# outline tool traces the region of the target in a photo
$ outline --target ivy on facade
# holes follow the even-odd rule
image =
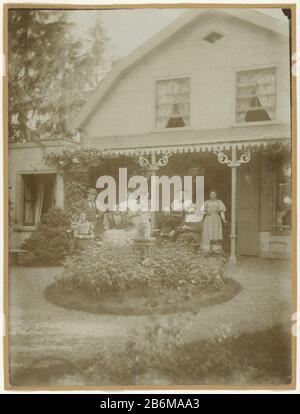
[[[119,168],[127,168],[128,172],[128,176],[137,174],[139,170],[138,161],[138,157],[114,155],[106,151],[100,150],[96,148],[76,148],[72,147],[66,149],[61,153],[50,152],[45,158],[46,164],[56,168],[57,172],[63,175],[64,181],[64,204],[67,211],[86,196],[86,192],[88,188],[95,188],[96,182],[99,176],[104,175],[109,175],[118,178]]]
[[[282,141],[278,142],[275,142],[266,144],[263,146],[258,147],[254,147],[253,152],[256,152],[261,154],[272,160],[277,160],[290,158],[291,154],[291,146],[290,142],[287,142]]]

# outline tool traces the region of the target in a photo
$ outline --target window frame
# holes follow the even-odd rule
[[[170,132],[171,131],[183,131],[192,129],[192,89],[193,91],[192,82],[192,77],[190,73],[186,74],[161,76],[153,78],[152,83],[152,104],[151,108],[152,114],[151,118],[152,120],[152,132],[160,133],[164,131]],[[190,86],[190,90],[189,121],[189,126],[178,127],[170,128],[160,128],[162,129],[156,127],[156,90],[157,82],[162,81],[178,80],[181,79],[189,79]]]
[[[279,123],[278,111],[279,105],[278,106],[279,90],[279,75],[278,77],[279,69],[279,64],[274,63],[270,65],[260,65],[248,67],[241,67],[233,69],[232,84],[233,91],[232,96],[232,123],[233,127],[257,126],[260,125],[273,125]],[[236,113],[237,89],[236,84],[237,74],[240,72],[247,72],[254,71],[265,70],[268,69],[275,69],[275,106],[274,110],[275,112],[275,116],[273,120],[260,121],[248,122],[236,122]]]

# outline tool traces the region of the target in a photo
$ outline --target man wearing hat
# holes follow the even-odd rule
[[[87,198],[84,200],[82,208],[84,213],[86,214],[86,219],[93,224],[94,228],[94,233],[96,237],[100,235],[102,233],[103,229],[103,213],[99,211],[98,210],[96,205],[96,201],[95,201],[97,193],[96,189],[90,188],[87,192]]]

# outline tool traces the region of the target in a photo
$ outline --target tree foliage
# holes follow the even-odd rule
[[[257,153],[259,153],[267,157],[272,160],[289,159],[291,156],[291,146],[290,142],[272,142],[263,146],[255,147],[252,151],[252,152]]]
[[[88,36],[84,39],[75,39],[74,34],[74,25],[70,19],[70,12],[64,11],[27,10],[11,9],[8,16],[8,35],[9,107],[9,136],[11,141],[22,142],[32,140],[59,138],[69,138],[75,133],[70,130],[69,123],[87,99],[89,92],[95,88],[101,78],[110,66],[109,57],[105,50],[108,40],[99,17],[96,21],[95,27],[89,31]]]

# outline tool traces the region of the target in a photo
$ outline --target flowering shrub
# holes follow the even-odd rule
[[[123,246],[106,243],[102,243],[101,245],[75,256],[69,257],[66,261],[64,274],[57,280],[57,284],[61,289],[71,291],[78,288],[95,297],[99,296],[104,292],[121,292],[125,290],[140,288],[160,289],[165,288],[181,291],[187,298],[197,291],[211,285],[218,288],[223,282],[223,276],[225,260],[222,256],[205,256],[200,253],[195,253],[187,247],[179,247],[170,243],[164,243],[158,246],[154,246],[149,263],[145,265],[141,262],[140,257],[134,253],[131,246]]]

